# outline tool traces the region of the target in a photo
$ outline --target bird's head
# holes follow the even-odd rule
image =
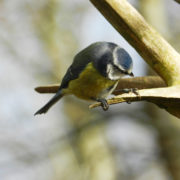
[[[94,52],[92,53],[91,54],[92,57],[90,58],[94,59],[94,65],[96,68],[102,75],[111,80],[117,80],[126,75],[134,76],[132,72],[133,64],[132,59],[126,50],[115,44],[110,42],[97,42],[90,47],[93,48]]]
[[[117,80],[124,76],[128,75],[130,76],[134,76],[132,72],[133,64],[132,59],[128,53],[122,48],[118,46],[115,47],[112,53],[112,57],[110,61],[108,62],[107,63],[106,71],[107,75],[108,78],[112,80]]]

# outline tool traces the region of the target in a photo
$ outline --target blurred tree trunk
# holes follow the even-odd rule
[[[62,180],[68,179],[79,180],[83,179],[90,180],[112,180],[116,179],[116,170],[112,153],[109,148],[104,134],[104,127],[103,123],[95,123],[95,125],[92,125],[91,121],[96,121],[102,119],[101,115],[89,111],[88,106],[80,102],[67,97],[64,102],[64,110],[66,117],[68,117],[72,131],[68,137],[65,146],[66,151],[62,152],[58,149],[50,154],[50,156],[53,162],[55,175],[53,179],[64,179]],[[52,63],[53,66],[52,71],[53,76],[56,80],[57,78],[62,79],[64,73],[67,68],[67,59],[72,61],[73,56],[72,55],[75,48],[76,50],[77,45],[71,32],[67,32],[62,29],[60,24],[57,23],[57,12],[61,10],[59,9],[60,5],[58,0],[48,0],[41,7],[34,16],[34,23],[36,31],[38,34]],[[61,161],[62,157],[63,152],[63,161]],[[60,117],[61,115],[56,114]]]
[[[180,120],[175,117],[171,115],[165,111],[161,110],[153,105],[149,104],[147,104],[146,109],[146,111],[152,119],[153,123],[152,123],[157,130],[159,135],[159,143],[161,147],[163,158],[166,160],[168,169],[174,180],[179,180],[180,178]],[[143,15],[147,21],[155,27],[159,32],[163,34],[166,39],[170,39],[171,35],[170,33],[171,33],[168,29],[167,20],[165,10],[165,2],[167,1],[161,0],[140,0],[140,10]],[[148,70],[148,75],[154,73],[150,70]]]

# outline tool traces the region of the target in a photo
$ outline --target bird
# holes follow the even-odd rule
[[[75,55],[72,63],[67,70],[64,76],[57,92],[42,108],[37,111],[34,115],[45,113],[59,100],[64,96],[69,95],[74,95],[79,98],[85,100],[91,100],[96,101],[101,103],[103,110],[108,110],[109,106],[106,99],[115,89],[117,85],[119,80],[123,77],[127,75],[134,76],[132,70],[133,66],[133,62],[131,57],[125,49],[118,45],[112,42],[101,41],[93,43]]]

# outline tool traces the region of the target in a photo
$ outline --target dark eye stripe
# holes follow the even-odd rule
[[[125,71],[123,73],[127,75],[129,75],[129,73]]]
[[[117,66],[113,64],[113,67],[117,70],[124,74],[128,74],[128,72],[124,71]]]

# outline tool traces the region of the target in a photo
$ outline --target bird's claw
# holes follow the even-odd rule
[[[132,92],[138,96],[139,96],[138,88],[132,88],[132,90],[131,88]]]
[[[131,92],[137,95],[139,95],[138,90],[138,88],[131,88],[127,89],[122,89],[121,92],[124,93],[130,93]]]
[[[127,93],[128,93],[132,92],[133,93],[139,97],[140,97],[138,90],[138,88],[131,88],[129,89],[122,89],[122,92]],[[128,99],[127,104],[131,104],[131,100],[129,100]]]
[[[101,106],[104,111],[107,111],[109,108],[109,104],[108,104],[106,99],[98,99],[97,101],[101,103]]]

